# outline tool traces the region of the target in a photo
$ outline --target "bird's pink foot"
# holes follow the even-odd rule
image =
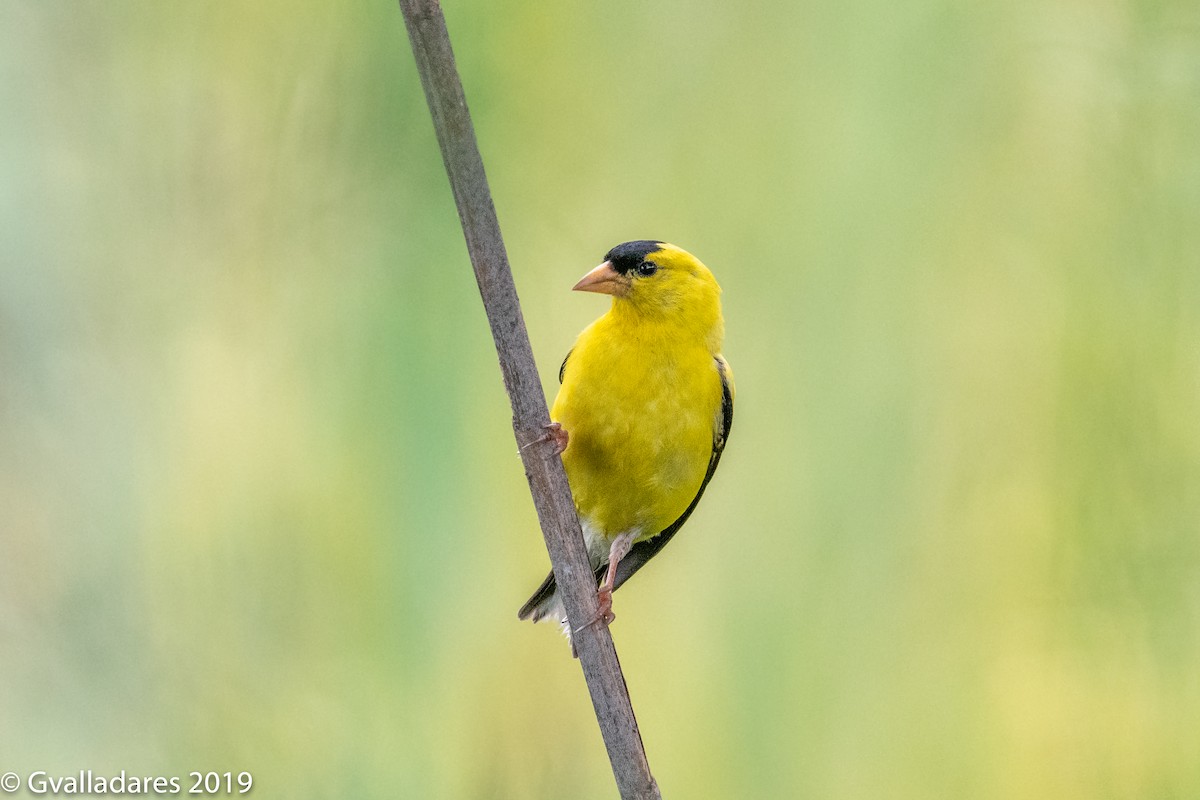
[[[603,585],[598,588],[598,610],[597,615],[588,622],[576,629],[576,632],[591,625],[599,623],[605,626],[610,625],[615,619],[615,614],[612,610],[612,589]]]
[[[564,429],[560,423],[553,422],[545,426],[547,431],[546,436],[555,443],[556,455],[560,455],[567,449],[569,441],[569,436],[568,431]]]
[[[599,608],[598,613],[597,620],[606,626],[612,623],[615,619],[615,614],[612,610],[612,591],[609,587],[602,586],[598,591],[598,604]]]
[[[560,423],[553,422],[544,426],[545,433],[533,440],[522,446],[521,450],[543,442],[553,441],[555,446],[554,455],[561,455],[567,448],[569,439],[569,435],[567,431],[563,429]]]

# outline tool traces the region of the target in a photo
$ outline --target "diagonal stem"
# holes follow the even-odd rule
[[[399,0],[466,239],[466,243],[493,336],[506,389],[512,406],[514,433],[520,445],[537,436],[550,421],[487,181],[441,8],[437,0]],[[604,625],[587,625],[598,613],[596,587],[561,459],[555,455],[553,442],[519,450],[569,623],[579,629],[573,638],[621,797],[625,800],[662,800],[651,772],[610,631]]]

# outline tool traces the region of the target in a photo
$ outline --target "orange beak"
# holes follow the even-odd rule
[[[624,296],[628,291],[630,282],[629,278],[623,276],[615,270],[610,262],[606,261],[589,272],[573,287],[573,291],[580,291],[602,293],[617,296]]]

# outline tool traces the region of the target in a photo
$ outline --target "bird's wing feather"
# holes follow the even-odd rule
[[[657,535],[634,545],[628,554],[619,561],[614,588],[620,586],[663,548],[687,520],[695,508],[714,474],[719,462],[732,425],[733,409],[733,392],[728,366],[722,357],[717,356],[715,360],[722,387],[722,403],[715,425],[710,460],[705,476],[695,496],[679,518]],[[601,580],[608,565],[603,562],[596,570],[597,581]]]
[[[565,356],[558,373],[558,377],[560,385],[563,383],[566,366],[574,349],[573,347]]]

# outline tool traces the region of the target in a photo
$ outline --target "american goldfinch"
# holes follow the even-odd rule
[[[560,390],[552,407],[550,433],[562,456],[598,585],[600,612],[594,622],[612,622],[612,593],[665,546],[690,516],[717,468],[732,422],[734,386],[730,367],[720,353],[724,332],[719,286],[710,271],[690,253],[665,242],[641,240],[619,244],[574,286],[574,290],[607,294],[613,298],[610,310],[582,332],[559,369]],[[519,619],[550,619],[567,624],[552,572],[519,611]]]

